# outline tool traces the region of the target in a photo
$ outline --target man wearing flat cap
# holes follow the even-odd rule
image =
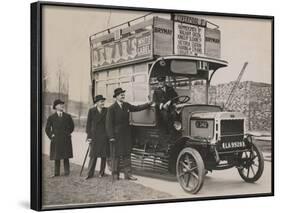
[[[153,94],[153,100],[156,104],[156,107],[158,110],[160,121],[162,121],[161,126],[165,127],[166,131],[169,131],[170,129],[173,117],[172,106],[172,99],[178,96],[178,95],[174,89],[166,84],[166,77],[164,76],[158,76],[157,78],[158,82],[158,86],[155,90]]]
[[[46,126],[45,131],[48,137],[51,141],[50,148],[50,160],[55,160],[55,165],[54,176],[60,176],[60,161],[63,160],[64,164],[64,175],[67,176],[70,174],[70,170],[69,159],[73,157],[72,143],[71,138],[71,134],[74,129],[74,124],[72,118],[70,114],[64,112],[64,103],[61,99],[56,99],[53,104],[53,108],[56,112],[48,117]]]
[[[112,147],[115,148],[110,150],[115,153],[111,153],[111,156],[115,156],[115,159],[113,160],[112,171],[113,179],[119,179],[120,167],[120,159],[122,158],[125,179],[130,180],[136,180],[136,178],[132,176],[131,169],[131,156],[130,158],[131,152],[132,142],[131,129],[129,123],[129,113],[143,110],[151,106],[151,102],[141,105],[135,106],[125,102],[125,92],[122,88],[118,88],[114,90],[114,94],[113,96],[116,100],[114,104],[113,104],[108,108],[106,120],[106,129],[108,137]]]
[[[90,155],[89,153],[90,159],[88,169],[88,174],[86,178],[86,179],[93,178],[97,160],[98,156],[99,157],[101,158],[101,162],[100,166],[99,177],[103,177],[105,175],[106,159],[107,156],[109,151],[109,146],[107,137],[106,132],[105,125],[107,109],[104,107],[104,103],[106,99],[101,95],[97,95],[96,97],[95,95],[94,101],[95,107],[91,108],[88,113],[87,123],[86,127],[87,139],[88,144],[89,142],[90,150]]]

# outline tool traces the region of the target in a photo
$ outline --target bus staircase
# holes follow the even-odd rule
[[[143,135],[142,140],[138,146],[133,147],[131,155],[131,160],[132,166],[135,170],[146,171],[153,171],[157,173],[167,173],[169,169],[169,156],[167,152],[169,149],[169,144],[168,142],[171,138],[167,135],[163,134],[160,129],[151,129],[145,128],[144,131],[147,132]],[[149,139],[145,139],[147,135],[150,135]]]

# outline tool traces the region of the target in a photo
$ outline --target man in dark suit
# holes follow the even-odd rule
[[[87,123],[86,127],[87,139],[88,144],[89,142],[90,150],[90,155],[89,153],[90,159],[88,169],[88,174],[86,178],[87,179],[92,178],[94,175],[95,168],[98,156],[99,157],[101,158],[99,177],[103,177],[105,175],[106,159],[107,156],[109,151],[108,150],[108,141],[106,133],[105,125],[106,115],[107,110],[104,106],[104,103],[106,99],[101,95],[97,95],[94,99],[94,103],[96,106],[90,109],[88,113]]]
[[[131,154],[132,142],[131,129],[129,123],[129,112],[134,112],[143,110],[147,108],[151,105],[151,102],[141,105],[135,106],[125,102],[125,91],[121,88],[114,89],[114,93],[113,97],[117,99],[114,104],[113,104],[108,108],[106,120],[106,128],[107,134],[111,144],[111,155],[115,156],[115,159],[113,159],[112,171],[113,179],[119,179],[120,167],[120,158],[122,158],[125,179],[130,180],[136,180],[136,178],[132,176],[131,169]]]
[[[48,137],[51,141],[50,150],[50,160],[55,160],[55,167],[54,176],[60,176],[60,161],[63,160],[64,162],[64,175],[67,176],[70,174],[70,170],[69,159],[73,157],[72,143],[71,138],[71,134],[74,129],[74,124],[71,115],[64,112],[64,103],[61,99],[56,99],[53,104],[53,109],[57,111],[48,117],[46,126],[45,131]]]
[[[173,104],[172,98],[173,99],[178,96],[178,95],[175,90],[167,85],[165,79],[167,78],[164,76],[159,76],[158,78],[157,76],[158,84],[158,88],[155,89],[153,96],[153,100],[156,104],[156,108],[159,113],[160,121],[161,125],[166,128],[167,131],[171,130],[172,128],[174,113],[172,108]]]

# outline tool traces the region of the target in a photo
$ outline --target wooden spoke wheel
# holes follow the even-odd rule
[[[239,157],[240,157],[239,161],[241,162],[240,166],[238,167],[238,171],[242,179],[246,182],[252,183],[258,180],[262,175],[264,168],[264,160],[262,152],[259,149],[255,144],[252,144],[252,148],[245,152],[241,153]]]
[[[192,148],[188,147],[182,150],[179,154],[177,159],[176,170],[177,177],[178,181],[183,189],[187,192],[190,193],[195,194],[202,188],[204,181],[205,172],[204,165],[202,158],[198,151]]]

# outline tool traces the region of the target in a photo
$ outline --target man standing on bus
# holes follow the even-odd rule
[[[113,104],[108,108],[106,120],[106,129],[109,140],[111,144],[111,156],[114,156],[112,168],[112,172],[113,180],[118,180],[120,173],[120,158],[122,158],[125,179],[130,180],[138,180],[132,175],[131,168],[131,157],[132,139],[130,127],[129,122],[129,112],[134,112],[143,110],[150,107],[150,105],[153,103],[151,102],[141,105],[135,106],[125,102],[125,91],[121,88],[114,89],[114,93],[113,97],[117,99],[114,104]]]
[[[173,99],[178,96],[177,92],[171,87],[167,85],[166,84],[166,77],[164,76],[159,76],[158,78],[157,76],[158,84],[158,88],[156,88],[153,94],[153,100],[156,104],[156,109],[157,107],[159,111],[161,124],[164,126],[167,132],[171,129],[173,122],[173,112],[174,114],[172,107],[172,99]]]

